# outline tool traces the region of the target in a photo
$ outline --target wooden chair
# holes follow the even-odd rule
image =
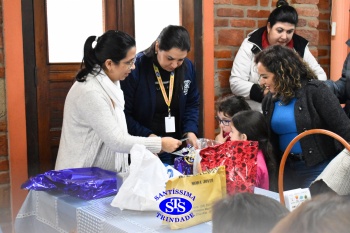
[[[290,151],[296,142],[300,140],[302,138],[308,135],[315,134],[324,134],[332,137],[337,140],[344,145],[345,148],[350,151],[350,144],[344,139],[335,133],[332,132],[327,130],[321,129],[311,129],[299,134],[290,142],[285,151],[282,157],[279,169],[278,185],[278,189],[280,198],[280,203],[285,206],[285,202],[283,192],[283,181],[285,164]]]

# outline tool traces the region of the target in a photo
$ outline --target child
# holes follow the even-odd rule
[[[227,96],[218,101],[216,107],[217,114],[216,119],[218,121],[220,129],[220,133],[215,137],[215,141],[222,143],[228,141],[230,141],[229,134],[231,130],[230,126],[232,125],[231,123],[231,119],[234,114],[240,111],[245,110],[249,110],[251,109],[249,105],[242,96],[234,96],[230,95],[232,96]]]
[[[213,205],[212,232],[219,233],[267,233],[285,216],[289,214],[289,210],[274,199],[260,195],[246,192],[244,193],[237,193],[219,200]]]
[[[238,140],[245,140],[258,141],[259,145],[259,149],[257,157],[257,187],[262,188],[268,190],[277,191],[277,164],[268,135],[268,131],[267,124],[263,115],[261,112],[252,110],[247,110],[236,113],[232,118],[231,130],[230,135],[231,141]]]

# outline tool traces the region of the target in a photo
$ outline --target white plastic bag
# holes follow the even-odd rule
[[[143,145],[135,144],[130,151],[131,156],[130,173],[120,188],[117,194],[110,205],[123,209],[145,211],[152,210],[156,211],[159,210],[159,203],[153,198],[165,190],[166,183],[169,178],[167,171],[164,165],[158,157],[148,150]]]

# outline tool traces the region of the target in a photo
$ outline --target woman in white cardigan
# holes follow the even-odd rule
[[[83,63],[84,67],[79,71],[76,77],[76,81],[69,91],[65,101],[62,131],[55,170],[70,168],[89,167],[96,166],[105,169],[115,171],[119,171],[127,160],[130,150],[134,144],[142,144],[153,153],[157,153],[161,151],[172,152],[178,148],[181,144],[179,140],[169,137],[140,137],[132,136],[128,134],[124,111],[124,97],[123,92],[120,88],[120,81],[125,79],[134,67],[134,60],[136,52],[135,41],[132,37],[123,32],[109,30],[100,37],[92,36],[88,37],[84,46],[84,56]]]

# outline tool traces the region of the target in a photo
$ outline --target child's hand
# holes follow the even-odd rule
[[[229,137],[229,133],[224,136],[224,133],[222,128],[220,126],[220,133],[215,137],[215,141],[222,143],[226,142],[226,141],[228,138]]]

